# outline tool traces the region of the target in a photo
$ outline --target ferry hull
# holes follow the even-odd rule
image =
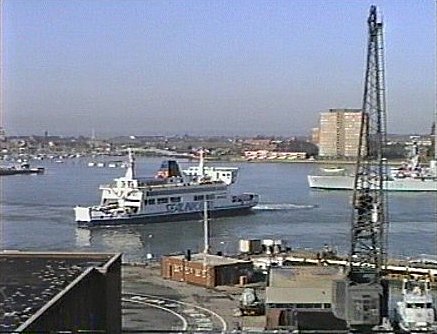
[[[115,226],[119,226],[135,224],[143,224],[156,223],[180,221],[199,220],[203,218],[203,212],[195,211],[196,212],[174,213],[169,214],[165,213],[157,215],[158,214],[142,214],[111,218],[93,218],[89,220],[77,220],[78,226],[81,227]],[[252,214],[254,212],[250,209],[256,205],[256,203],[254,204],[242,205],[237,207],[217,208],[212,210],[208,210],[208,214],[211,218]]]
[[[394,191],[417,192],[437,192],[437,179],[423,179],[417,178],[418,179],[407,178],[405,179],[399,179],[384,181],[383,186],[385,191]],[[333,190],[353,190],[354,186],[354,176],[334,175],[323,175],[319,176],[315,175],[308,175],[308,181],[310,188]]]

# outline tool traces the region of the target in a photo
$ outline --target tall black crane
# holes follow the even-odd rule
[[[371,6],[368,21],[368,42],[361,124],[358,153],[356,168],[354,190],[352,201],[351,234],[351,246],[349,254],[349,265],[345,279],[334,282],[333,309],[335,315],[346,321],[349,326],[359,331],[367,332],[373,327],[381,324],[383,317],[387,315],[387,284],[382,278],[382,271],[386,262],[387,246],[387,227],[388,221],[386,207],[387,203],[383,189],[383,183],[386,178],[386,161],[383,157],[383,151],[386,141],[386,128],[384,66],[383,23],[378,19],[376,6]]]

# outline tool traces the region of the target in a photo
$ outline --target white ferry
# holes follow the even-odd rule
[[[182,173],[176,161],[172,160],[164,161],[155,177],[139,178],[135,177],[135,163],[134,156],[129,151],[129,162],[125,176],[115,179],[113,184],[100,186],[102,193],[100,205],[88,207],[75,206],[75,219],[80,226],[118,225],[183,220],[198,219],[202,217],[205,202],[207,202],[208,212],[211,217],[217,216],[234,215],[249,213],[251,208],[259,202],[259,195],[252,193],[245,193],[233,196],[230,191],[230,185],[211,169],[208,170],[216,177],[198,174],[188,176]],[[228,173],[236,176],[236,171],[232,169],[222,173],[225,179],[229,179]],[[203,171],[203,158],[197,170]]]

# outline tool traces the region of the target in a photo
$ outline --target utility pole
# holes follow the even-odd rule
[[[203,252],[205,256],[209,254],[209,247],[210,249],[209,242],[209,231],[208,212],[208,203],[206,199],[206,197],[204,201],[203,212],[203,220],[204,240],[204,248]]]
[[[358,332],[366,333],[376,326],[381,325],[383,318],[388,316],[388,292],[387,283],[382,278],[382,272],[387,260],[387,225],[388,225],[386,192],[383,191],[383,183],[386,178],[387,168],[383,153],[386,141],[385,81],[384,72],[383,23],[377,19],[377,10],[375,6],[371,6],[368,21],[368,38],[367,55],[360,136],[354,186],[352,215],[351,220],[349,265],[345,279],[334,281],[333,298],[333,312],[339,318],[345,320],[350,328]]]

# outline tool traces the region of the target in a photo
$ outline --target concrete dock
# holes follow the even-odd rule
[[[160,263],[151,263],[146,266],[134,265],[124,265],[122,270],[123,318],[123,329],[127,331],[160,329],[165,330],[229,330],[243,326],[241,317],[235,316],[237,309],[240,295],[243,290],[243,287],[233,286],[229,287],[225,286],[209,289],[181,282],[166,280],[161,277]]]
[[[152,262],[147,264],[125,264],[122,271],[123,315],[123,330],[143,330],[160,328],[166,330],[227,331],[235,329],[246,329],[261,330],[266,327],[266,316],[250,316],[242,317],[239,313],[239,302],[244,286],[220,286],[213,288],[206,288],[177,281],[162,279],[160,263]],[[254,267],[266,271],[269,266],[331,266],[338,267],[340,272],[347,264],[347,260],[340,257],[334,259],[322,258],[314,252],[293,252],[277,254],[261,254],[245,257],[253,261]],[[408,271],[408,275],[428,275],[433,282],[433,287],[437,286],[437,269],[429,268],[412,268],[404,261],[391,259],[387,267],[387,278],[396,282],[404,277]],[[265,300],[265,283],[256,284],[258,295]]]

